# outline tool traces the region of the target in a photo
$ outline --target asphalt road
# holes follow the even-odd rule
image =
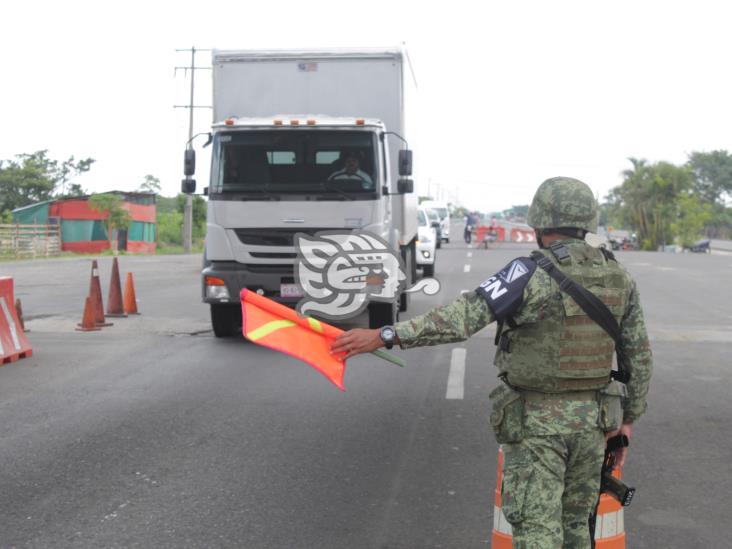
[[[141,316],[113,320],[115,325],[100,332],[76,332],[89,282],[89,259],[68,259],[0,264],[0,274],[13,276],[27,319],[34,356],[0,368],[0,547],[28,548],[274,548],[361,549],[481,548],[490,546],[497,447],[488,430],[488,394],[496,384],[491,327],[464,344],[397,352],[409,362],[405,370],[371,357],[358,357],[348,362],[343,394],[307,365],[240,339],[218,340],[210,333],[207,308],[199,302],[199,256],[122,257],[122,270],[134,272]],[[664,254],[625,252],[617,255],[637,279],[652,339],[656,366],[648,413],[638,422],[625,478],[639,490],[625,517],[629,548],[729,547],[732,485],[731,362],[727,353],[732,342],[732,257],[701,254]],[[414,297],[410,317],[456,297],[531,248],[508,244],[484,251],[453,242],[439,251],[436,275],[444,285],[439,295]],[[463,398],[446,398],[451,356],[454,348],[467,349]],[[105,299],[111,259],[100,260]]]

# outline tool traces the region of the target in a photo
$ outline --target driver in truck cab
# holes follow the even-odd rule
[[[363,189],[369,190],[374,188],[374,183],[368,173],[360,169],[360,157],[358,153],[354,151],[349,151],[343,156],[344,162],[344,167],[334,172],[328,177],[328,181],[349,180],[359,180]]]

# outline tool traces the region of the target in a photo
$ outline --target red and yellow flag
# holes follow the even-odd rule
[[[283,305],[249,290],[243,289],[240,295],[242,307],[243,335],[254,343],[285,353],[308,363],[320,372],[340,389],[344,391],[343,379],[345,371],[345,360],[340,356],[331,354],[330,349],[333,342],[342,330],[309,317],[302,317],[295,311]]]

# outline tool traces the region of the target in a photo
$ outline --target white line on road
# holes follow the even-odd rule
[[[472,252],[468,252],[467,255],[468,258],[472,257]]]
[[[467,263],[464,267],[464,272],[466,273],[470,272],[471,268],[472,267],[468,264]]]
[[[465,372],[466,348],[456,348],[452,350],[450,369],[447,384],[446,399],[464,399],[464,382]]]
[[[465,295],[465,294],[469,293],[469,290],[465,289],[461,290],[461,295]]]

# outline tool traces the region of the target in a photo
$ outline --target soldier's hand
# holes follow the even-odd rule
[[[606,442],[608,439],[618,435],[623,435],[627,436],[629,443],[631,439],[633,427],[632,423],[624,423],[620,429],[605,434],[605,438]],[[615,451],[615,466],[621,468],[623,467],[628,453],[628,447],[623,447]]]
[[[379,329],[362,329],[354,329],[344,332],[338,336],[331,347],[331,353],[346,353],[344,358],[347,359],[358,354],[365,353],[369,353],[383,346],[384,344],[381,338]]]

